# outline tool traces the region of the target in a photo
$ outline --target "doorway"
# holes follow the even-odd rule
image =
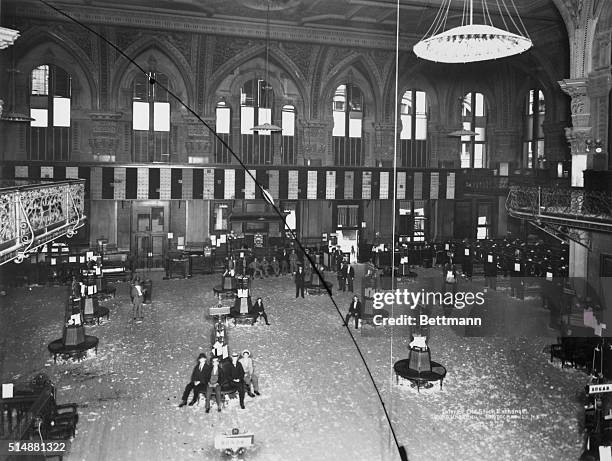
[[[132,247],[136,257],[136,267],[142,269],[163,268],[167,249],[167,238],[169,223],[168,204],[163,202],[144,202],[134,204],[132,217],[133,221],[132,229],[134,230],[133,235]]]

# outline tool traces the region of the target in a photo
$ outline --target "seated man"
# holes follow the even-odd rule
[[[240,407],[245,410],[244,399],[245,392],[244,385],[244,371],[242,366],[238,359],[238,353],[234,352],[231,357],[231,361],[224,364],[223,368],[225,381],[232,390],[239,391]]]
[[[271,325],[268,321],[267,315],[264,308],[264,307],[261,296],[257,298],[256,302],[253,307],[253,311],[258,316],[254,318],[252,323],[253,325],[258,321],[260,317],[263,317],[266,323],[266,325]]]
[[[238,360],[241,363],[245,373],[244,378],[244,383],[249,396],[252,397],[260,395],[258,383],[258,376],[255,371],[254,363],[250,356],[251,355],[249,350],[245,349],[242,353],[242,357]],[[253,390],[252,392],[251,387]]]
[[[210,409],[210,398],[213,391],[215,392],[218,412],[221,412],[221,385],[225,380],[225,376],[223,370],[219,365],[219,357],[212,357],[212,366],[205,368],[204,380],[206,392],[206,413],[209,413]]]
[[[275,276],[279,276],[280,272],[280,267],[278,259],[275,257],[274,256],[271,262],[271,267],[273,271]]]
[[[251,271],[251,275],[254,279],[258,273],[260,278],[263,278],[263,274],[261,266],[261,264],[256,257],[254,260],[249,264],[249,268]]]
[[[264,277],[266,277],[269,275],[270,275],[268,271],[269,271],[270,265],[266,258],[264,256],[261,262],[261,267]]]
[[[200,353],[198,357],[198,362],[194,367],[192,372],[190,381],[185,388],[179,407],[180,408],[186,405],[189,395],[193,390],[193,398],[189,404],[191,406],[195,404],[199,397],[200,392],[205,392],[204,382],[206,375],[206,369],[209,365],[206,362],[206,353]]]

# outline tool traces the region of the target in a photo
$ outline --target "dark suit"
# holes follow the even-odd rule
[[[354,291],[353,288],[353,281],[355,276],[355,272],[353,267],[348,265],[343,267],[343,271],[342,269],[344,279],[348,284],[348,290],[352,292]]]
[[[241,363],[237,361],[235,366],[231,361],[224,364],[224,376],[229,387],[230,386],[234,389],[238,391],[239,395],[240,403],[241,407],[244,408],[244,399],[245,395],[244,382],[244,375],[245,373]]]
[[[200,370],[200,364],[198,363],[193,369],[191,376],[190,382],[186,386],[182,396],[182,401],[186,402],[192,390],[193,390],[194,394],[192,401],[193,402],[197,401],[199,396],[199,392],[205,392],[206,368],[211,366],[207,363],[205,363]],[[199,384],[194,384],[199,381]]]
[[[355,321],[355,329],[357,329],[359,320],[361,317],[362,309],[362,305],[360,301],[358,300],[356,301],[352,300],[349,309],[348,313],[346,315],[345,320],[345,324],[348,324],[349,319],[352,315],[353,316]]]
[[[305,276],[304,272],[299,272],[298,270],[295,274],[294,278],[296,287],[296,299],[301,293],[301,297],[304,298],[304,294]]]
[[[256,323],[259,318],[259,317],[263,317],[267,325],[269,325],[269,324],[266,312],[265,313],[263,302],[256,302],[253,307],[254,313],[258,316],[254,318],[253,323],[254,324]]]
[[[206,394],[206,409],[208,410],[210,407],[210,399],[213,389],[215,392],[217,405],[219,410],[221,407],[221,385],[225,382],[226,378],[221,364],[219,364],[218,369],[218,379],[217,384],[213,387],[209,386],[209,384],[213,370],[213,366],[209,365],[205,367],[204,374],[204,386]]]

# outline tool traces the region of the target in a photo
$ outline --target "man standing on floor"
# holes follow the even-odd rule
[[[353,283],[355,275],[355,272],[354,267],[348,264],[346,262],[343,269],[343,275],[347,284],[348,284],[348,291],[353,292],[354,292],[353,285]]]
[[[206,362],[206,353],[200,353],[198,357],[198,362],[194,367],[191,375],[191,379],[184,390],[179,408],[180,408],[186,405],[190,393],[193,391],[193,397],[189,405],[191,406],[195,404],[199,398],[200,392],[205,392],[204,384],[206,377],[206,368],[210,366]]]
[[[296,273],[295,273],[294,277],[296,288],[296,299],[301,293],[301,297],[304,298],[305,276],[302,266],[299,266]]]
[[[225,370],[227,373],[227,377],[228,383],[232,385],[234,389],[238,391],[239,395],[240,405],[241,409],[245,409],[244,401],[245,393],[245,389],[244,382],[245,372],[242,365],[238,359],[238,353],[234,352],[231,357],[231,362],[227,364]]]
[[[296,253],[294,249],[292,249],[288,259],[289,259],[289,269],[292,274],[297,272],[297,264],[298,258]]]
[[[206,413],[209,413],[210,409],[210,398],[214,390],[215,393],[218,412],[221,412],[221,384],[225,378],[222,368],[219,365],[219,357],[212,357],[212,366],[203,368],[206,370],[205,377],[206,399]]]
[[[139,277],[137,277],[133,286],[131,289],[132,304],[133,308],[132,311],[133,319],[142,319],[142,309],[144,298],[144,292],[142,287],[140,281]]]

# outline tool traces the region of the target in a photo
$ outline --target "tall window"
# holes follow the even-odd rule
[[[32,70],[30,77],[30,116],[34,119],[30,124],[27,148],[30,160],[69,160],[70,154],[71,97],[71,77],[65,70],[53,65],[42,65]]]
[[[217,202],[213,204],[212,214],[213,230],[216,231],[229,231],[229,226],[228,220],[230,209],[228,203],[221,202]]]
[[[216,110],[216,134],[228,145],[230,145],[231,112],[230,108],[224,101],[220,101],[217,105]],[[231,155],[228,149],[221,142],[218,138],[215,138],[215,163],[231,163]]]
[[[274,96],[272,87],[265,80],[259,79],[254,79],[245,83],[241,90],[240,108],[241,128],[241,150],[242,160],[248,164],[271,164],[273,157],[273,146],[271,132],[266,130],[255,132],[251,129],[255,126],[266,123],[272,123],[272,109],[274,101]]]
[[[133,125],[133,162],[170,162],[170,106],[168,93],[157,84],[152,84],[153,81],[158,82],[165,87],[168,87],[169,81],[167,75],[157,72],[149,72],[148,75],[139,75],[133,82],[133,93],[132,117]]]
[[[296,112],[294,105],[285,105],[282,109],[282,164],[296,164],[296,138],[295,134]]]
[[[475,132],[476,136],[461,136],[461,168],[483,168],[487,165],[486,156],[486,117],[485,102],[483,94],[474,92],[470,92],[465,95],[462,100],[462,123],[463,129]]]
[[[332,135],[333,135],[333,145],[335,165],[344,166],[363,165],[363,149],[362,140],[364,107],[363,94],[359,88],[350,84],[345,85],[341,85],[337,88],[333,98],[333,119],[334,123]]]
[[[525,99],[524,126],[523,159],[523,166],[526,168],[540,168],[544,167],[544,141],[543,124],[545,116],[545,105],[543,92],[540,90],[530,89]]]
[[[427,111],[426,92],[415,90],[408,90],[403,95],[401,101],[401,122],[402,126],[400,136],[401,166],[405,167],[427,167],[429,164],[427,148]]]

